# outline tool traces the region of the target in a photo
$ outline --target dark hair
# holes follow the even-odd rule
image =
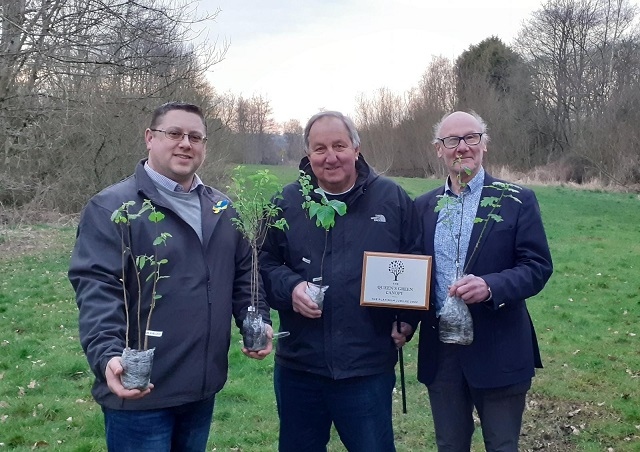
[[[206,134],[207,126],[206,121],[202,110],[199,106],[192,104],[188,103],[171,101],[161,105],[155,109],[152,115],[151,121],[150,128],[156,128],[158,123],[164,115],[171,111],[175,110],[179,110],[195,114],[199,116],[202,121],[205,128],[205,132]]]
[[[347,130],[353,147],[357,149],[360,145],[360,138],[354,123],[350,118],[337,111],[322,111],[312,116],[307,123],[304,132],[304,141],[305,151],[309,151],[309,136],[312,125],[318,120],[325,117],[332,117],[341,120],[345,126]]]

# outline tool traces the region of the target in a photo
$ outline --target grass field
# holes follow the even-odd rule
[[[544,292],[528,302],[541,346],[545,368],[538,372],[528,399],[520,450],[569,451],[640,451],[640,199],[639,195],[576,190],[562,187],[532,187],[538,195],[556,270]],[[46,226],[0,228],[0,450],[104,451],[102,413],[89,394],[92,378],[77,338],[77,309],[66,273],[74,236],[74,227]],[[240,351],[240,336],[235,333],[230,354],[231,368],[228,382],[217,398],[209,450],[226,451],[276,451],[278,425],[272,386],[272,357],[260,362],[248,359]],[[404,348],[409,413],[402,415],[399,382],[394,407],[396,440],[398,451],[435,450],[426,389],[416,382],[416,341]],[[398,179],[413,197],[440,184],[437,180]],[[284,181],[294,180],[297,171],[273,169]],[[344,451],[335,435],[330,444],[330,451]],[[482,450],[480,437],[477,433],[473,450]]]

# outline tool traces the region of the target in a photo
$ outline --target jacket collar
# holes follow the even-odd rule
[[[375,171],[366,161],[361,151],[355,164],[357,174],[357,178],[354,187],[346,196],[345,201],[348,204],[365,192],[370,184],[380,176]],[[319,187],[318,181],[311,168],[309,158],[306,156],[301,159],[298,169],[311,177],[311,184],[315,187]],[[312,192],[311,196],[317,200],[320,199],[318,195]]]
[[[203,246],[206,247],[220,218],[224,215],[230,215],[230,213],[225,211],[226,209],[215,212],[214,207],[220,202],[226,201],[230,203],[230,199],[223,193],[211,187],[201,184],[195,189],[200,199],[202,224]],[[172,210],[164,198],[158,191],[153,182],[144,169],[144,165],[147,159],[141,159],[137,165],[134,172],[137,192],[143,199],[149,199],[153,203],[166,209]]]

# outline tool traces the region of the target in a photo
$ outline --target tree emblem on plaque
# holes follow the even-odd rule
[[[395,260],[390,262],[389,267],[389,272],[394,275],[394,281],[398,281],[398,277],[402,272],[403,274],[405,270],[403,262],[398,260]]]

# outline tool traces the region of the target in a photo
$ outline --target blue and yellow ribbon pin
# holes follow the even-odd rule
[[[229,200],[223,200],[219,201],[214,205],[212,209],[214,214],[218,214],[219,213],[227,208],[229,204]]]

